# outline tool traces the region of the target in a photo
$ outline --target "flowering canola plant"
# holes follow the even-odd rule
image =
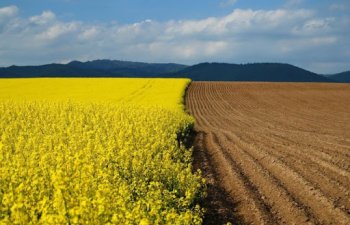
[[[182,101],[189,79],[170,79],[56,78],[54,79],[0,79],[0,224],[192,224],[202,224],[202,209],[195,203],[202,193],[203,182],[198,171],[193,174],[191,166],[191,151],[184,146],[183,141],[188,135],[195,120],[184,112]]]

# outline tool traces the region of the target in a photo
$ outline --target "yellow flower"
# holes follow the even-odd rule
[[[0,224],[6,224],[10,221],[14,224],[95,224],[201,224],[201,210],[194,207],[194,198],[201,189],[202,182],[198,172],[193,174],[190,167],[191,150],[185,149],[177,140],[178,134],[186,135],[186,130],[193,126],[194,120],[183,111],[182,99],[186,87],[190,81],[185,79],[22,79],[0,80],[0,181],[2,204],[0,210]]]

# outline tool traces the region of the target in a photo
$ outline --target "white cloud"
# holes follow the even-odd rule
[[[98,36],[98,35],[100,31],[99,32],[99,27],[97,26],[92,26],[90,27],[84,28],[79,36],[80,39],[83,40],[91,40]]]
[[[333,17],[330,17],[326,18],[314,18],[303,22],[302,26],[297,26],[295,27],[293,32],[298,35],[304,36],[308,35],[315,36],[318,34],[324,34],[332,32],[332,31],[336,25],[335,23],[337,22],[335,18]]]
[[[30,22],[35,24],[40,25],[46,24],[53,21],[55,18],[56,17],[54,13],[50,11],[45,11],[40,15],[34,16],[29,18],[29,20]]]
[[[310,18],[313,14],[313,12],[309,10],[302,10],[290,11],[281,9],[277,10],[253,10],[249,9],[245,10],[239,9],[233,10],[233,12],[226,16],[221,18],[213,17],[201,20],[192,20],[173,22],[168,25],[166,32],[169,33],[173,33],[179,35],[206,35],[219,36],[236,33],[251,32],[255,32],[258,30],[264,30],[266,31],[280,27],[284,30],[286,25]]]
[[[53,25],[49,27],[45,30],[37,35],[35,36],[42,40],[51,40],[56,39],[61,36],[66,34],[77,30],[79,26],[77,23],[72,22],[70,23],[58,23]]]
[[[306,22],[303,27],[307,30],[316,30],[328,28],[331,21],[334,21],[334,18],[329,18],[325,19],[314,19]]]
[[[346,10],[346,6],[342,4],[333,4],[330,6],[330,10],[335,11],[341,11]]]
[[[20,17],[16,6],[0,8],[0,14],[12,18],[6,20],[0,27],[0,61],[4,66],[15,64],[41,64],[53,62],[67,62],[67,59],[86,60],[91,60],[99,58],[106,58],[153,62],[175,62],[189,64],[205,61],[250,62],[283,61],[309,68],[331,59],[335,61],[346,59],[349,65],[350,40],[348,28],[350,21],[349,17],[325,17],[314,11],[303,9],[291,9],[287,8],[272,10],[235,9],[226,16],[218,17],[210,17],[198,20],[178,20],[163,22],[152,20],[146,20],[131,24],[105,23],[90,23],[75,21],[60,21],[53,12],[49,11],[27,18]]]
[[[0,18],[7,17],[11,17],[17,15],[18,11],[18,10],[17,6],[11,5],[13,6],[9,6],[0,8]]]
[[[207,41],[193,40],[184,41],[181,45],[176,43],[172,44],[170,49],[168,43],[153,43],[149,45],[150,49],[149,50],[158,52],[162,54],[171,54],[176,57],[187,59],[202,57],[210,57],[215,56],[218,54],[224,53],[229,46],[228,42],[222,41]]]

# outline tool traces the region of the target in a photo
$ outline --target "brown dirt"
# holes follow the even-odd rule
[[[208,197],[202,202],[207,211],[203,224],[223,224],[229,221],[236,224],[350,224],[350,84],[274,83],[204,82],[193,82],[187,92],[186,103],[190,112],[196,119],[196,135],[194,151],[194,168],[202,170],[208,185]]]

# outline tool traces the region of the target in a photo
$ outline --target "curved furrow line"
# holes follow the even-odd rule
[[[240,147],[240,149],[250,149],[244,152],[249,155],[257,161],[278,180],[279,180],[289,193],[305,206],[304,208],[309,207],[312,212],[318,219],[321,223],[332,224],[350,224],[350,219],[347,214],[338,208],[318,189],[308,182],[299,174],[284,164],[278,159],[265,152],[260,151],[256,149],[248,143],[246,143],[239,137],[230,133],[226,134],[232,143],[234,143]]]
[[[212,133],[208,133],[207,137],[205,141],[209,155],[210,155],[209,159],[211,160],[218,173],[217,179],[219,179],[220,183],[223,187],[232,197],[234,199],[240,203],[239,208],[240,208],[240,212],[246,219],[248,223],[261,224],[274,224],[276,221],[273,220],[274,216],[270,213],[269,206],[264,203],[255,186],[250,181],[238,164],[234,161],[229,159],[223,154],[222,147],[214,141]]]
[[[197,121],[196,126],[200,131],[201,128],[206,129],[204,128],[209,128],[212,126],[211,125],[204,116],[202,116],[204,110],[203,103],[204,102],[202,98],[203,95],[200,93],[205,93],[203,90],[203,86],[200,82],[198,85],[190,85],[188,91],[188,97],[193,104],[190,105],[190,110],[195,117]],[[192,100],[193,98],[193,102]]]
[[[342,149],[336,149],[321,145],[317,145],[318,142],[315,141],[317,135],[307,135],[302,132],[299,132],[291,130],[285,130],[283,133],[282,131],[265,129],[264,132],[264,137],[269,138],[271,141],[291,145],[299,146],[306,149],[311,149],[310,153],[322,158],[323,160],[342,159],[350,159],[350,157],[346,153],[346,148]],[[320,157],[317,153],[321,153]],[[271,135],[269,136],[266,135]]]
[[[329,165],[330,164],[323,162],[325,161],[321,161],[320,164],[327,167],[328,168],[330,168],[334,170],[334,167]],[[347,172],[341,171],[341,174],[343,174]],[[336,168],[335,170],[338,172],[340,171]],[[317,158],[317,154],[315,157]],[[304,152],[299,152],[302,153]],[[219,106],[218,108],[220,108]],[[227,124],[226,122],[225,124]]]
[[[214,95],[215,94],[215,90],[212,89],[212,85],[206,85],[207,88],[205,93],[208,93],[207,103],[210,108],[208,107],[207,113],[208,112],[210,112],[210,114],[206,116],[210,116],[211,120],[214,126],[211,127],[221,128],[224,121],[225,126],[227,126],[229,124],[233,125],[231,120],[226,117],[227,116],[222,115],[222,111],[223,111],[221,107],[222,104],[218,103],[219,102],[214,99],[216,99]]]
[[[322,173],[323,175],[328,177],[335,181],[339,182],[339,174],[334,172],[333,170],[329,170],[328,168],[322,168],[319,163],[315,162],[310,163],[307,156],[308,152],[304,154],[299,154],[298,150],[298,146],[296,145],[291,146],[290,144],[286,145],[286,144],[282,142],[278,142],[266,135],[263,135],[260,137],[256,134],[253,139],[251,136],[250,139],[246,140],[247,143],[250,143],[258,147],[264,147],[272,154],[279,154],[279,157],[283,158],[294,159],[295,162],[307,162],[306,167],[309,167],[317,169],[317,171]],[[343,182],[344,187],[350,187],[350,180],[344,177]],[[294,153],[298,152],[298,154]],[[325,169],[325,171],[321,170]]]
[[[207,194],[201,205],[206,211],[203,221],[203,224],[210,225],[224,224],[229,221],[231,221],[243,223],[244,219],[232,213],[232,212],[236,211],[237,203],[231,198],[229,193],[225,190],[217,179],[215,179],[219,177],[216,167],[213,163],[215,161],[210,158],[204,142],[205,136],[205,132],[201,132],[196,135],[195,141],[195,145],[193,149],[193,154],[194,158],[193,165],[193,170],[196,171],[200,169],[202,173],[202,177],[206,178],[206,190]]]
[[[320,144],[322,146],[330,146],[327,148],[332,149],[334,149],[334,152],[338,154],[341,154],[342,156],[350,158],[350,139],[346,140],[345,138],[343,139],[338,138],[340,137],[330,136],[329,135],[325,138],[324,136],[320,137],[316,136],[314,138],[315,142]],[[332,139],[333,139],[333,141],[329,140]]]
[[[349,202],[350,195],[350,191],[348,188],[350,184],[344,184],[340,183],[337,175],[332,175],[320,169],[319,165],[315,163],[311,163],[302,156],[297,155],[299,154],[294,154],[293,149],[286,149],[284,145],[271,144],[264,143],[257,139],[252,139],[248,142],[256,147],[254,148],[260,149],[266,152],[270,155],[278,159],[288,167],[294,170],[303,176],[307,182],[315,185],[315,187],[321,190],[323,194],[333,201],[334,205],[338,208],[340,208],[345,212],[350,212],[350,200]],[[263,144],[255,144],[257,143],[263,143]]]
[[[215,168],[212,164],[212,160],[209,160],[208,152],[207,149],[204,144],[206,134],[203,132],[199,132],[196,137],[194,149],[194,154],[198,157],[194,157],[194,170],[201,169],[202,174],[205,176],[207,185],[208,184],[214,184],[217,176],[215,169]]]
[[[301,203],[293,198],[290,194],[272,174],[247,152],[248,150],[242,148],[242,147],[232,143],[225,134],[219,133],[216,137],[216,141],[219,142],[226,157],[233,161],[237,161],[253,184],[256,185],[258,191],[272,212],[278,219],[280,223],[303,224],[310,222],[317,223],[317,221],[313,215],[304,207],[300,207]]]
[[[350,99],[350,86],[334,84],[267,83],[193,82],[188,90],[187,97],[194,101],[186,101],[189,110],[197,120],[195,128],[198,132],[194,148],[195,162],[208,180],[208,194],[207,207],[209,210],[203,224],[223,224],[228,221],[245,221],[252,224],[306,224],[350,224],[349,200],[350,172],[350,104],[343,104]],[[242,216],[244,220],[236,219],[227,220],[229,214]],[[224,196],[213,189],[228,195],[220,199],[215,196]]]
[[[199,102],[198,96],[201,96],[198,94],[197,87],[200,85],[193,86],[195,85],[190,85],[188,88],[186,96],[186,104],[188,105],[188,109],[191,114],[195,116],[196,124],[196,125],[200,124],[199,125],[203,123],[202,118],[200,118],[197,116],[201,114],[198,112],[200,111]]]
[[[213,88],[214,92],[215,90],[216,98],[222,103],[224,103],[224,105],[221,104],[221,106],[224,110],[225,112],[229,112],[234,113],[237,117],[241,117],[245,115],[240,111],[232,107],[231,108],[231,104],[240,105],[239,102],[235,101],[235,102],[229,100],[231,99],[226,97],[233,93],[237,91],[233,89],[228,88],[230,87],[226,85],[225,84],[223,88],[217,87]]]
[[[286,141],[286,139],[280,139],[275,137],[279,136],[272,133],[273,137],[271,137],[267,134],[257,134],[249,137],[252,138],[245,141],[255,144],[258,143],[272,144],[273,143],[280,147],[281,151],[286,152],[283,154],[288,154],[297,157],[304,162],[307,159],[330,173],[330,176],[335,176],[337,177],[342,176],[346,186],[350,186],[349,171],[348,173],[349,163],[349,158],[343,157],[339,157],[333,154],[332,155],[325,153],[321,151],[317,154],[317,150],[323,147],[318,148],[311,145],[303,145],[301,141]],[[243,138],[249,138],[248,135]]]
[[[209,95],[208,87],[207,83],[204,83],[203,81],[201,89],[202,87],[201,93],[205,93],[206,94],[201,94],[200,101],[201,111],[198,115],[203,118],[204,122],[205,121],[209,128],[216,127],[217,124],[215,122],[217,121],[213,120],[212,121],[212,117],[211,112],[212,112],[211,107],[211,103],[213,102]]]
[[[283,95],[279,93],[277,96],[277,94],[262,98],[257,94],[256,93],[257,99],[260,101],[256,102],[250,102],[258,109],[263,108],[267,109],[265,115],[259,115],[255,114],[255,116],[261,117],[262,119],[267,118],[271,119],[271,114],[272,112],[276,113],[280,111],[279,113],[282,113],[281,117],[280,122],[283,122],[288,125],[288,120],[286,123],[285,118],[285,114],[281,112],[288,112],[288,116],[289,120],[293,120],[297,119],[297,124],[300,124],[300,118],[306,119],[313,119],[310,121],[313,121],[310,125],[316,126],[314,125],[320,124],[316,121],[315,123],[315,113],[306,113],[310,116],[306,117],[304,111],[306,110],[300,110],[300,108],[296,109],[293,107],[284,108],[286,104],[282,104],[289,100],[293,101],[295,97],[289,93],[287,95]],[[297,114],[292,117],[292,115],[295,111]],[[327,114],[327,117],[333,116],[331,114]],[[289,103],[288,105],[292,106],[294,104]],[[301,124],[305,124],[304,120]],[[328,118],[326,118],[322,120],[324,121]],[[257,103],[261,103],[258,106]],[[272,118],[272,119],[276,120],[276,118]],[[300,112],[303,111],[302,115]],[[311,102],[312,101],[308,101],[308,103]],[[333,126],[334,122],[334,120],[332,124]],[[316,129],[317,127],[313,128]],[[298,103],[298,101],[295,102]],[[315,105],[315,103],[312,104]],[[297,128],[299,127],[294,127]]]
[[[338,145],[342,147],[340,148],[342,149],[330,147],[332,148],[326,148],[326,149],[334,151],[331,153],[341,154],[350,157],[350,152],[345,151],[350,149],[350,139],[344,139],[346,138],[341,139],[342,136],[336,135],[338,136],[328,134],[320,133],[317,134],[309,132],[303,132],[300,138],[304,138],[310,142],[310,137],[312,141],[311,143],[315,145],[318,143],[320,144],[320,147],[325,148],[324,146],[323,145],[328,142],[333,144],[334,145]],[[291,132],[294,136],[298,136],[298,132],[296,131],[291,131]]]
[[[228,110],[223,107],[226,105],[228,105],[225,100],[221,95],[220,88],[215,88],[214,84],[208,87],[210,87],[209,94],[210,92],[213,99],[212,98],[211,105],[216,106],[211,109],[216,112],[217,116],[213,118],[218,119],[221,121],[216,126],[222,128],[223,124],[224,125],[226,129],[230,129],[233,127],[239,126],[250,127],[252,126],[252,121],[244,120],[242,120],[243,116],[239,113],[231,109],[231,108]]]
[[[295,153],[296,153],[310,159],[311,161],[316,162],[325,167],[345,177],[350,180],[350,173],[347,169],[349,165],[345,165],[344,164],[345,168],[340,167],[339,163],[338,162],[345,158],[346,160],[346,156],[343,155],[339,156],[335,155],[332,151],[332,150],[321,147],[323,146],[318,147],[309,142],[310,139],[306,139],[306,141],[297,141],[298,138],[292,139],[293,138],[288,138],[284,136],[281,136],[281,134],[273,133],[274,137],[274,139],[283,139],[287,142],[289,146],[285,146],[288,148],[291,145],[297,146],[296,150],[295,148]],[[332,162],[332,159],[338,159],[338,161],[336,162]],[[333,153],[330,157],[329,153]]]
[[[234,112],[235,117],[231,117],[233,121],[233,119],[242,121],[242,118],[245,118],[244,123],[240,126],[249,127],[272,127],[272,123],[268,122],[265,117],[269,116],[270,118],[270,112],[266,112],[266,113],[259,112],[261,118],[256,117],[256,111],[254,116],[248,116],[247,113],[252,113],[246,110],[245,114],[240,112],[239,110],[235,110],[235,109],[230,102],[226,101],[228,96],[226,91],[219,91],[222,89],[217,88],[213,88],[213,93],[215,93],[216,100],[213,101],[217,102],[217,107],[222,109],[220,113],[218,113],[222,116],[229,115],[233,112]],[[255,101],[254,100],[254,104],[250,104],[252,109],[260,108],[256,105],[260,103],[261,102]],[[238,105],[250,105],[245,102],[238,101]],[[225,106],[221,106],[223,102]],[[215,87],[214,85],[211,86]]]
[[[220,107],[223,109],[222,114],[227,115],[228,115],[228,111],[229,112],[235,115],[235,117],[231,119],[240,119],[240,121],[244,121],[244,123],[242,123],[243,126],[248,127],[254,127],[255,125],[264,126],[266,125],[266,120],[263,120],[256,117],[247,117],[247,113],[250,111],[241,112],[241,110],[237,110],[236,107],[239,106],[244,106],[247,108],[256,108],[256,106],[252,106],[255,104],[246,104],[246,101],[240,101],[241,99],[237,101],[228,101],[230,94],[235,91],[228,92],[228,88],[221,91],[221,89],[217,88],[215,90],[217,99],[220,99],[220,102],[224,104],[224,105]]]

